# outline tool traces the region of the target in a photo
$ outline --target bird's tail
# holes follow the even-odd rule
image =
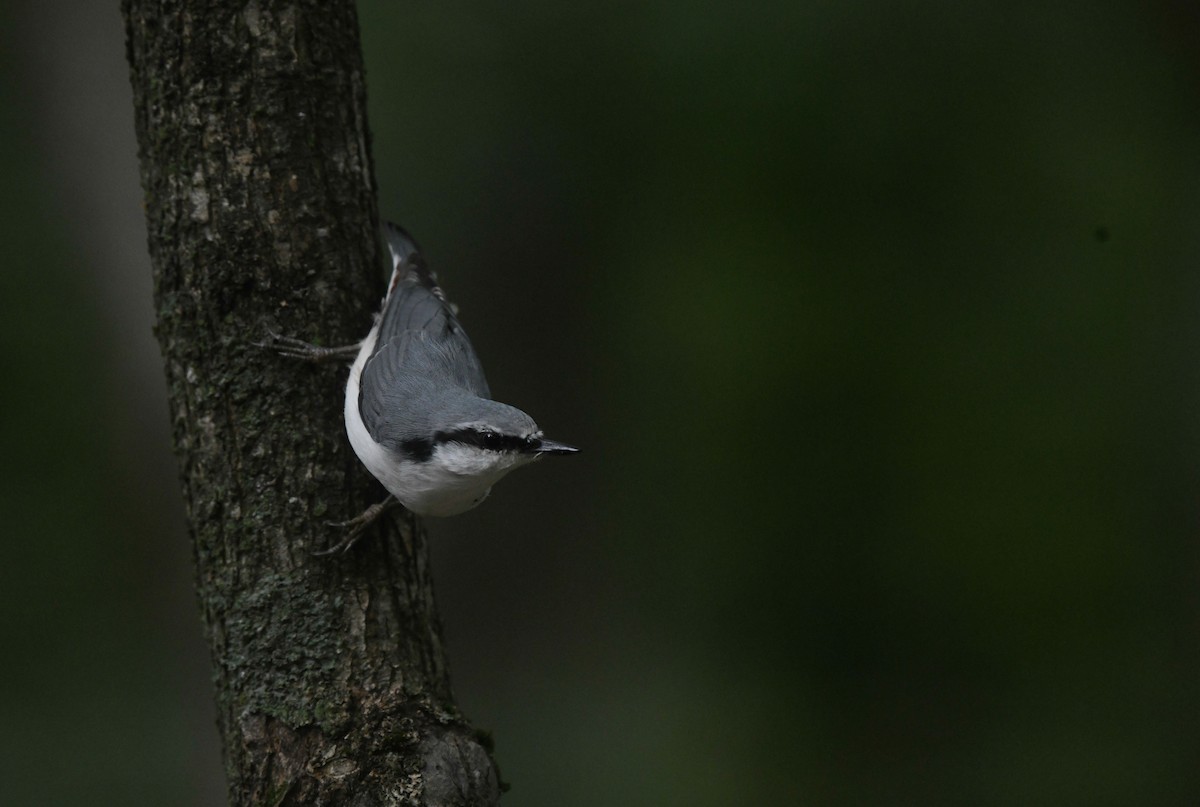
[[[389,298],[399,284],[406,282],[414,282],[430,290],[440,299],[445,301],[445,296],[438,284],[436,274],[429,269],[416,242],[405,230],[392,222],[384,222],[383,227],[391,259],[393,270],[388,286],[387,294]]]

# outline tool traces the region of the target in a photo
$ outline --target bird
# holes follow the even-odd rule
[[[397,224],[382,223],[392,269],[385,296],[369,333],[359,344],[340,347],[321,347],[269,331],[270,345],[284,355],[316,362],[354,357],[345,389],[344,418],[347,437],[359,460],[390,494],[355,518],[334,524],[351,529],[340,543],[318,555],[348,550],[372,522],[397,503],[419,516],[445,517],[460,514],[482,503],[497,482],[512,471],[548,455],[576,454],[576,447],[546,438],[532,417],[516,407],[492,399],[484,371],[471,342],[414,239]]]

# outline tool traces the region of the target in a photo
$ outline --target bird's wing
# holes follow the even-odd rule
[[[385,343],[377,342],[375,351],[365,364],[360,374],[358,400],[359,415],[367,431],[377,443],[383,444],[393,437],[394,425],[417,432],[419,423],[396,424],[395,412],[412,411],[395,404],[404,397],[405,379],[409,377],[404,371],[408,351],[409,335],[402,335]]]
[[[423,383],[452,384],[482,398],[491,398],[482,367],[466,334],[411,237],[395,225],[387,223],[385,229],[393,264],[393,272],[381,314],[374,351],[362,371],[360,379],[360,409],[364,424],[375,439],[380,440],[378,432],[397,417],[397,412],[410,410]]]
[[[440,338],[426,331],[410,330],[394,336],[385,343],[381,340],[361,371],[359,382],[359,411],[364,425],[376,442],[393,447],[414,436],[427,434],[446,413],[442,411],[451,401],[461,400],[464,391],[480,398],[490,398],[486,381],[468,341],[460,331],[461,338]],[[461,393],[457,396],[448,394],[454,387]]]

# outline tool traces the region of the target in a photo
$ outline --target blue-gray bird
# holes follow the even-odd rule
[[[468,337],[412,238],[397,225],[385,223],[384,227],[393,269],[381,310],[368,336],[357,346],[322,348],[273,334],[274,346],[287,355],[310,360],[335,359],[355,355],[346,387],[344,417],[350,443],[363,464],[400,504],[422,516],[453,516],[476,506],[487,497],[493,485],[509,472],[549,454],[571,454],[579,449],[545,438],[533,419],[518,408],[492,400],[481,365]],[[365,527],[393,502],[387,500],[343,525],[356,528],[332,551],[348,548]]]

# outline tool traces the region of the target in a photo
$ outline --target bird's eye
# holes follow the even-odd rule
[[[502,445],[503,441],[501,435],[493,431],[483,431],[480,434],[482,444],[484,448],[492,450],[498,450]]]

